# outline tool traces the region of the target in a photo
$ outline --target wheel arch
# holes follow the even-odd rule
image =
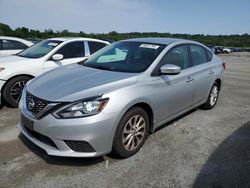
[[[24,76],[30,77],[32,80],[35,76],[28,74],[20,74],[18,75],[13,76],[9,78],[8,77],[8,81],[7,79],[6,81],[1,89],[1,91],[2,93],[7,83],[11,80],[17,77]]]
[[[149,127],[149,133],[153,133],[154,129],[154,117],[153,108],[148,103],[144,102],[138,102],[134,104],[127,109],[124,114],[131,109],[135,107],[139,107],[143,109],[148,114],[149,122],[150,122]]]
[[[215,81],[215,83],[217,83],[220,91],[221,87],[221,79],[219,78],[218,77]]]

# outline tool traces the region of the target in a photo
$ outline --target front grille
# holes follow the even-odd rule
[[[35,115],[36,115],[42,112],[47,105],[48,105],[48,101],[44,100],[34,96],[27,92],[26,95],[26,103],[27,109],[33,113]]]
[[[25,128],[26,131],[35,138],[41,142],[42,142],[48,145],[58,149],[54,142],[48,137],[41,134],[37,132],[29,130],[30,129]]]
[[[79,152],[95,152],[94,148],[87,142],[85,141],[74,141],[64,140],[64,141],[68,147],[74,151]]]

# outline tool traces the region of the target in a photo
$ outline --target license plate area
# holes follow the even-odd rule
[[[21,115],[21,122],[24,127],[31,131],[33,131],[33,121],[25,116],[23,115]]]

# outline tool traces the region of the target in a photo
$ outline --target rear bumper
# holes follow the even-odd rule
[[[2,102],[2,91],[3,85],[4,85],[6,81],[4,80],[0,80],[0,106]]]

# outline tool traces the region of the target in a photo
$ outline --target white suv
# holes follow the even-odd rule
[[[20,38],[4,36],[0,36],[0,56],[6,56],[10,55],[15,54],[33,45],[33,43],[29,41]]]
[[[69,64],[76,63],[85,59],[93,53],[104,47],[110,43],[106,41],[88,38],[52,38],[40,42],[32,46],[13,56],[3,57],[0,58],[0,98],[4,100],[8,105],[13,107],[17,107],[21,94],[23,88],[27,81],[35,77],[44,72],[60,66]]]

